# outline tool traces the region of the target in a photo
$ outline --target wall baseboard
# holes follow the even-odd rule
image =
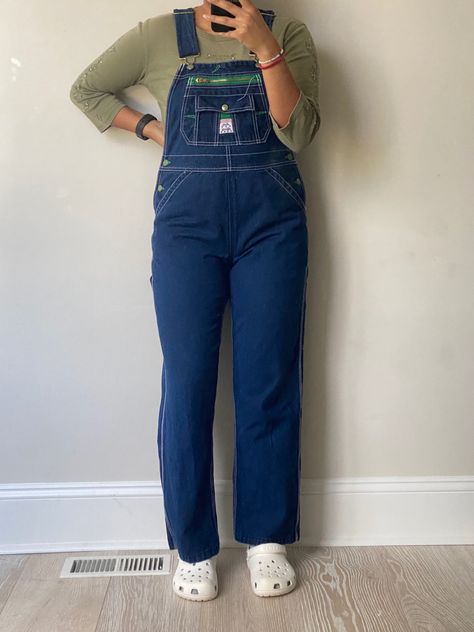
[[[454,476],[450,477],[396,477],[329,479],[325,480],[301,479],[301,540],[296,544],[308,546],[443,544],[474,544],[474,476]],[[0,484],[0,550],[1,554],[109,550],[168,549],[164,524],[162,490],[158,482],[106,482],[31,484]],[[232,511],[232,480],[215,481],[216,498],[221,546],[246,546],[233,538]]]

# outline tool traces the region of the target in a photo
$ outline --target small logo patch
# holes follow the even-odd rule
[[[232,133],[234,133],[233,122],[233,121],[232,117],[222,117],[219,121],[219,134]]]

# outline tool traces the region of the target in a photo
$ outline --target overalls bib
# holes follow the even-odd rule
[[[216,555],[220,547],[216,509],[213,469],[213,425],[222,323],[226,302],[231,301],[235,447],[233,465],[233,515],[235,540],[251,545],[266,542],[291,543],[300,538],[300,436],[303,371],[303,345],[308,263],[308,241],[304,184],[294,154],[278,138],[273,130],[262,72],[256,65],[255,58],[215,63],[196,63],[199,51],[193,8],[174,9],[180,63],[168,95],[164,146],[153,197],[155,214],[152,241],[151,283],[163,359],[157,438],[168,544],[187,562],[197,562]],[[259,9],[271,29],[275,12]]]

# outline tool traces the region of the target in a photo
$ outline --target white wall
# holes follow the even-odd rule
[[[304,356],[305,366],[302,462],[304,479],[474,475],[473,443],[474,367],[473,237],[474,87],[472,76],[474,5],[470,0],[419,0],[415,2],[362,0],[292,2],[292,15],[304,19],[314,36],[320,58],[322,126],[313,145],[298,155],[307,188],[311,255]],[[168,2],[61,2],[57,0],[0,0],[1,101],[0,134],[0,413],[1,427],[0,481],[10,490],[19,485],[97,481],[157,481],[156,428],[160,391],[161,355],[149,282],[153,217],[152,196],[161,149],[156,144],[141,142],[127,131],[112,129],[101,135],[69,100],[69,86],[85,65],[137,21],[180,5]],[[215,479],[231,479],[233,440],[230,315],[226,310],[215,426]],[[148,91],[132,87],[125,94],[131,107],[159,114]],[[285,5],[269,0],[258,6],[278,8]]]

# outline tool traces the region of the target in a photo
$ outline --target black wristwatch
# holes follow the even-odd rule
[[[142,139],[143,140],[147,140],[150,138],[148,137],[143,135],[143,130],[146,125],[151,121],[154,120],[158,120],[156,119],[158,118],[151,114],[145,114],[137,123],[135,132],[138,138]]]

